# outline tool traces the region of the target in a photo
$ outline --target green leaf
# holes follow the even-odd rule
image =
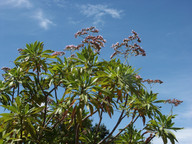
[[[10,110],[11,112],[18,113],[18,112],[17,108],[13,106],[10,106],[0,105],[6,109]]]
[[[44,106],[36,108],[29,109],[31,110],[28,111],[32,114],[35,114],[40,112],[46,107]]]
[[[45,50],[45,52],[44,50],[42,54],[53,53],[55,51],[51,50]]]

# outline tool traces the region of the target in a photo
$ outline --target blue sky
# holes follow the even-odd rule
[[[179,114],[175,121],[177,125],[185,127],[185,130],[176,133],[181,144],[188,144],[192,143],[192,101],[191,97],[192,93],[192,39],[192,0],[137,0],[94,0],[8,0],[0,0],[0,59],[0,67],[6,66],[11,67],[15,58],[18,56],[17,48],[23,48],[26,43],[30,43],[36,41],[43,41],[46,49],[52,49],[56,51],[62,51],[66,45],[79,43],[82,39],[75,39],[74,34],[79,30],[86,27],[95,26],[100,30],[100,34],[107,40],[106,47],[102,49],[102,58],[108,59],[113,52],[111,45],[119,41],[120,42],[131,34],[131,30],[135,30],[143,40],[141,44],[147,53],[147,57],[132,57],[129,62],[137,68],[141,68],[140,74],[143,78],[160,79],[165,83],[153,87],[154,91],[159,93],[159,97],[164,99],[175,98],[185,101],[178,107],[174,108],[174,112]],[[167,107],[163,110],[168,113],[171,107]],[[154,143],[163,143],[156,139]],[[110,123],[106,125],[110,128]]]

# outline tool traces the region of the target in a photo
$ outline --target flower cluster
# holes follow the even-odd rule
[[[106,39],[105,41],[102,36],[98,35],[100,36],[87,36],[82,42],[84,43],[91,44],[92,47],[95,48],[96,52],[99,52],[102,46],[103,47],[104,47],[104,43],[106,43]]]
[[[135,31],[132,31],[133,35],[128,37],[129,38],[125,38],[121,44],[118,41],[117,43],[112,45],[112,47],[115,51],[111,56],[112,59],[115,55],[119,54],[123,54],[126,58],[129,54],[137,56],[139,55],[146,56],[145,50],[140,47],[137,43],[137,42],[140,43],[141,41],[141,40],[138,35]],[[125,51],[124,51],[120,49],[123,45],[125,47]],[[132,44],[129,44],[130,43]]]
[[[175,104],[173,105],[177,106],[183,102],[184,101],[181,101],[176,99],[170,100],[172,99],[169,99],[164,102],[166,103]]]
[[[76,46],[74,45],[67,45],[64,50],[79,50],[82,46],[83,48],[84,44],[80,44]]]
[[[96,36],[89,35],[88,34],[91,33],[97,33],[100,31],[98,30],[94,27],[90,27],[90,28],[83,29],[75,34],[75,38],[78,38],[76,37],[81,36],[88,35],[85,37],[84,38],[82,42],[83,44],[87,44],[86,43],[91,45],[95,50],[95,52],[99,52],[102,46],[103,47],[104,47],[104,43],[106,43],[106,40],[101,36],[100,35]],[[75,47],[73,47],[71,48],[75,49]],[[69,46],[68,48],[70,48]]]
[[[52,52],[52,56],[56,56],[54,55],[58,56],[61,56],[65,54],[65,52],[57,51],[53,53]]]
[[[75,34],[75,38],[77,38],[79,36],[85,35],[89,33],[87,32],[98,33],[99,31],[99,30],[92,26],[93,27],[83,29],[80,31],[79,31]]]
[[[153,83],[157,83],[162,84],[164,82],[160,80],[154,80],[148,79],[146,80],[141,81],[143,82],[147,82],[149,84]]]

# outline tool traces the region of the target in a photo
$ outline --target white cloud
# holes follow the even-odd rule
[[[180,144],[191,144],[192,142],[192,128],[186,128],[182,130],[180,130],[177,132],[175,132],[175,135],[177,139]],[[157,144],[162,144],[163,143],[162,139],[158,138],[154,138],[154,141],[153,139],[152,143]],[[167,144],[172,144],[170,142]]]
[[[35,13],[34,18],[38,20],[39,22],[40,27],[41,27],[46,30],[48,29],[50,25],[55,25],[52,21],[45,17],[42,11],[43,10],[40,10]]]
[[[32,7],[32,3],[28,0],[0,0],[0,6],[7,6],[16,7],[20,7],[31,8]]]
[[[103,20],[103,16],[105,15],[109,15],[113,18],[119,18],[122,16],[120,15],[122,11],[121,11],[114,9],[110,8],[109,9],[107,5],[94,5],[88,4],[86,5],[77,6],[80,7],[81,11],[81,13],[88,17],[92,17],[94,21],[93,24],[103,23],[104,22]]]
[[[29,17],[34,19],[38,22],[40,27],[46,30],[48,29],[50,25],[55,25],[50,19],[46,18],[42,9],[38,10],[39,9],[34,7],[36,6],[32,6],[34,5],[29,1],[31,0],[0,0],[0,6],[4,6],[4,7],[6,6],[12,8],[28,8],[26,12],[25,10],[25,15],[30,15]],[[35,10],[36,12],[34,13],[33,11]]]
[[[178,140],[181,144],[191,144],[192,142],[192,128],[186,128],[186,129],[179,131],[176,133],[176,136]]]

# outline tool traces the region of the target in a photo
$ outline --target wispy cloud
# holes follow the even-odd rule
[[[27,8],[26,12],[25,10],[25,15],[29,16],[29,18],[31,18],[37,22],[38,22],[40,27],[46,30],[48,29],[50,25],[55,25],[52,21],[45,16],[44,11],[43,9],[34,8],[37,6],[33,5],[32,0],[31,1],[29,0],[0,0],[0,6],[8,7],[13,9],[14,8],[18,8],[20,9]]]
[[[18,7],[27,8],[31,8],[32,7],[32,3],[28,0],[0,0],[0,6],[5,6]]]
[[[33,17],[38,20],[40,27],[41,27],[46,30],[48,29],[50,25],[56,25],[52,22],[54,21],[49,20],[51,19],[46,18],[42,10],[38,10],[40,11],[37,11]]]
[[[85,15],[87,17],[91,17],[93,20],[93,24],[98,25],[96,24],[102,23],[104,22],[103,17],[103,16],[108,15],[112,17],[113,18],[119,18],[122,16],[120,15],[122,12],[121,10],[117,10],[112,8],[110,8],[106,5],[99,5],[101,4],[95,5],[88,4],[86,5],[77,6],[80,7],[81,13]]]

